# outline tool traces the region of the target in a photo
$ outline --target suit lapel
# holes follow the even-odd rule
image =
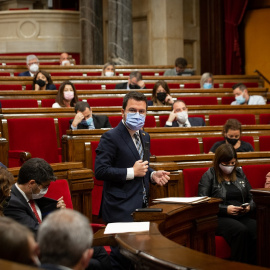
[[[117,127],[118,127],[120,132],[119,133],[122,138],[125,142],[129,148],[130,150],[133,154],[136,160],[139,160],[140,158],[138,151],[127,129],[121,121]]]

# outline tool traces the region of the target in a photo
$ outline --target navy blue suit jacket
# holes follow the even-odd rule
[[[30,72],[28,71],[24,71],[26,72],[19,73],[18,76],[31,76]]]
[[[203,118],[199,117],[189,117],[188,119],[190,123],[191,126],[205,126],[205,122],[204,122]],[[165,124],[165,127],[179,127],[177,120],[175,120],[172,122],[172,126],[169,126]]]
[[[26,226],[30,229],[36,233],[38,229],[39,225],[34,213],[26,200],[20,192],[15,185],[13,185],[11,191],[11,197],[6,208],[4,210],[4,215],[9,217]],[[48,213],[58,208],[56,208],[57,201],[47,198],[43,197],[43,198],[35,200],[41,211],[42,215],[42,217],[46,216]]]
[[[132,180],[126,180],[127,168],[133,167],[135,162],[140,159],[137,149],[127,129],[121,121],[117,127],[103,134],[96,150],[95,173],[96,179],[104,181],[103,192],[100,213],[103,219],[106,223],[113,222],[126,222],[133,221],[131,214],[135,211],[136,208],[141,208],[143,205],[143,188],[142,181],[144,181],[147,192],[148,195],[149,191],[149,187],[150,175],[153,170],[150,167],[145,177],[136,177]],[[150,137],[148,133],[140,130],[140,138],[144,147],[146,141],[150,143]]]

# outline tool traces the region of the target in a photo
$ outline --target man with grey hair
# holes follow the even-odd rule
[[[124,83],[117,84],[115,87],[115,89],[125,89],[129,90],[144,89],[146,88],[145,85],[144,81],[142,79],[142,74],[138,71],[134,71],[130,73],[129,76],[128,82]]]
[[[28,55],[26,58],[26,62],[28,69],[28,71],[20,73],[18,76],[29,76],[34,77],[39,70],[39,60],[37,56],[35,55]]]
[[[64,210],[54,212],[48,215],[44,222],[40,225],[37,238],[40,248],[40,254],[41,268],[46,269],[64,269],[65,266],[69,269],[74,269],[79,270],[86,269],[93,254],[93,250],[91,247],[93,239],[93,233],[87,218],[75,210],[67,209],[62,209]]]

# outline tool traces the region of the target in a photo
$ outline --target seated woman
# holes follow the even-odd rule
[[[170,90],[168,84],[163,80],[158,80],[160,81],[156,82],[152,91],[152,96],[151,100],[148,101],[148,106],[157,106],[172,105],[174,101],[170,94]]]
[[[214,83],[213,74],[209,73],[204,73],[201,77],[201,79],[200,84],[201,88],[205,89],[209,89],[214,88]]]
[[[105,64],[102,70],[102,72],[101,76],[106,76],[110,77],[111,76],[115,76],[115,65],[113,63],[109,62]]]
[[[209,152],[210,153],[215,153],[216,149],[222,144],[232,144],[237,153],[238,152],[249,152],[254,151],[254,150],[251,144],[247,142],[243,141],[240,140],[242,130],[241,125],[241,124],[238,120],[234,119],[228,119],[223,128],[223,135],[225,139],[224,141],[220,141],[215,143],[211,148]]]
[[[237,155],[235,150],[231,144],[223,144],[217,148],[213,162],[213,167],[209,168],[202,177],[199,183],[198,192],[198,196],[206,196],[223,199],[219,205],[218,222],[218,226],[216,231],[216,235],[224,237],[231,248],[231,260],[236,261],[255,264],[256,260],[256,221],[250,217],[250,213],[255,210],[255,203],[253,202],[252,195],[250,192],[251,187],[245,175],[240,167],[237,167]]]
[[[32,90],[38,91],[41,90],[57,90],[55,85],[53,83],[50,74],[44,71],[41,71],[41,70],[34,76],[32,86]]]
[[[14,178],[12,174],[6,169],[4,167],[0,166],[0,216],[3,216],[3,210],[5,206],[8,202],[10,195],[11,187],[14,182]]]
[[[79,100],[77,94],[76,89],[72,82],[68,81],[64,81],[60,86],[57,94],[55,102],[52,106],[53,108],[70,107],[75,107],[75,105]]]

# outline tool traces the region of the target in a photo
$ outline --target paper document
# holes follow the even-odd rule
[[[175,203],[190,204],[194,204],[204,202],[209,200],[211,198],[209,197],[206,196],[202,197],[172,197],[162,198],[154,199],[153,202],[156,203],[162,203],[160,202],[167,203]]]
[[[110,234],[121,233],[134,232],[138,232],[149,231],[150,222],[117,222],[115,223],[108,223],[105,229],[104,235],[105,234]]]

